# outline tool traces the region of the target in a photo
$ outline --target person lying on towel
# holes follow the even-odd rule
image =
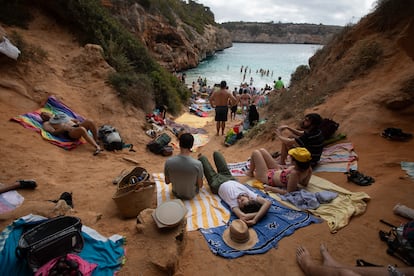
[[[277,162],[266,149],[254,150],[250,159],[250,170],[245,174],[255,178],[265,184],[263,189],[266,191],[271,191],[275,193],[284,194],[291,192],[297,191],[299,185],[306,187],[309,183],[312,174],[311,161],[312,160],[311,153],[306,148],[300,147],[289,149],[288,155],[291,160],[289,166],[283,165],[279,165]]]
[[[42,126],[44,130],[56,136],[64,137],[70,139],[80,139],[82,136],[87,142],[95,147],[94,155],[98,154],[102,151],[98,143],[96,142],[98,137],[97,129],[93,122],[87,119],[81,122],[70,117],[63,113],[54,114],[54,115],[48,112],[42,112],[40,116],[43,122]],[[91,132],[93,136],[88,135],[88,131],[92,131]]]
[[[212,192],[219,195],[221,199],[227,203],[236,216],[250,226],[256,224],[267,212],[271,205],[270,201],[254,193],[247,187],[239,182],[231,175],[226,162],[223,156],[220,152],[215,151],[213,154],[214,161],[217,169],[217,173],[205,156],[199,154],[198,159],[202,162],[204,174],[210,187]]]

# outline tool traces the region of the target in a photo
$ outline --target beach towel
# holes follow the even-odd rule
[[[200,229],[200,231],[206,240],[210,249],[215,254],[227,258],[236,258],[248,254],[261,254],[266,252],[272,248],[276,247],[278,242],[284,237],[293,234],[295,230],[309,225],[312,223],[321,223],[320,219],[307,212],[297,211],[283,205],[276,200],[258,190],[248,186],[252,191],[269,200],[273,203],[266,215],[255,225],[253,227],[257,234],[258,238],[258,242],[251,249],[245,250],[236,250],[226,245],[222,238],[223,233],[233,219],[238,218],[232,213],[229,223],[226,225],[208,229]]]
[[[179,117],[175,119],[175,121],[176,123],[188,125],[190,127],[196,128],[200,128],[204,127],[207,123],[214,121],[214,116],[203,117],[195,116],[193,114],[186,112]]]
[[[357,170],[358,167],[357,164],[358,157],[354,150],[353,143],[341,143],[335,144],[330,146],[324,147],[321,157],[320,161],[319,161],[317,166],[312,170],[315,172],[346,172],[350,170],[350,169]]]
[[[248,160],[246,161],[238,162],[234,163],[228,163],[228,168],[232,175],[235,176],[246,176],[246,172],[249,170],[250,166],[250,160]]]
[[[203,134],[207,134],[207,132],[205,129],[198,127],[192,127],[186,124],[177,122],[167,118],[165,119],[168,129],[169,129],[174,133],[178,133],[181,131],[188,132],[186,133],[196,134],[198,133]],[[204,126],[205,124],[206,123],[202,124],[195,124],[198,125]]]
[[[20,195],[17,191],[14,190],[6,192],[0,194],[0,214],[2,214],[13,210],[20,206],[23,202],[24,201],[24,197]],[[0,184],[1,188],[2,184]]]
[[[123,246],[125,242],[125,238],[119,235],[114,235],[108,238],[103,236],[93,229],[83,225],[82,228],[82,235],[84,239],[84,246],[82,250],[79,254],[81,258],[90,263],[99,265],[95,268],[93,275],[111,276],[120,269],[125,257],[125,252]],[[28,226],[37,224],[47,218],[41,216],[30,214],[16,220],[5,228],[0,234],[0,270],[3,275],[33,275],[25,260],[18,259],[15,254],[15,250],[17,246],[24,229]]]
[[[39,133],[42,137],[42,138],[55,145],[63,148],[67,150],[70,150],[81,144],[87,143],[82,139],[76,140],[72,140],[67,138],[55,136],[48,132],[42,129],[42,120],[40,117],[40,112],[48,112],[54,114],[59,113],[63,113],[72,118],[80,121],[84,121],[84,118],[70,109],[69,107],[62,103],[54,97],[50,96],[47,101],[43,107],[37,110],[11,118],[11,120],[19,123],[26,128],[33,130]]]
[[[226,224],[230,217],[230,213],[221,202],[221,200],[218,195],[213,194],[207,185],[206,184],[194,198],[190,200],[183,200],[184,204],[188,211],[186,216],[187,222],[187,231],[193,231],[202,228],[208,228],[220,226]],[[163,173],[157,173],[152,175],[156,184],[157,192],[157,207],[167,200],[176,199],[176,198],[172,193],[172,185],[167,185],[164,180],[165,178]]]
[[[413,180],[414,180],[414,162],[408,162],[402,161],[401,164],[401,168],[406,171],[407,175]]]
[[[363,215],[367,207],[367,203],[370,199],[370,196],[364,192],[351,192],[327,180],[314,175],[313,174],[307,187],[303,188],[305,190],[312,193],[327,191],[337,193],[337,197],[332,200],[331,202],[322,204],[316,209],[312,210],[312,209],[306,210],[313,214],[322,218],[327,222],[331,233],[335,233],[339,230],[347,225],[353,216]],[[286,201],[282,201],[281,197],[278,194],[270,193],[270,195],[288,207],[298,210],[294,205]],[[263,184],[256,180],[248,182],[251,186],[263,188]]]
[[[198,134],[193,134],[194,139],[194,143],[192,149],[193,153],[197,151],[199,147],[201,147],[205,145],[209,142],[209,137],[207,134],[203,134],[197,133]],[[174,141],[170,143],[177,149],[179,149],[179,143],[178,141]]]

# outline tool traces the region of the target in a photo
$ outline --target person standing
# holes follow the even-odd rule
[[[164,166],[165,183],[168,184],[172,183],[172,192],[177,198],[185,200],[192,199],[199,191],[203,185],[203,178],[204,176],[202,163],[198,160],[190,156],[194,141],[193,135],[189,133],[182,133],[179,137],[180,154],[167,159]]]
[[[228,118],[228,105],[232,105],[236,104],[237,100],[227,89],[227,83],[223,80],[220,84],[220,89],[214,92],[209,99],[210,104],[215,110],[216,131],[217,130],[216,136],[219,136],[220,128],[223,136],[224,134],[225,125]]]
[[[279,75],[278,80],[279,81],[276,81],[274,85],[274,89],[277,91],[280,91],[285,88],[284,84],[281,77]]]

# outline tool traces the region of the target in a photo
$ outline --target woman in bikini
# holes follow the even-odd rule
[[[284,194],[298,190],[298,185],[307,186],[309,182],[312,172],[311,165],[310,167],[311,155],[307,148],[297,147],[289,150],[288,154],[291,159],[291,163],[289,166],[283,165],[279,165],[269,152],[262,148],[262,149],[253,151],[250,161],[250,171],[246,174],[250,176],[255,176],[255,178],[265,184],[264,189],[275,193]]]

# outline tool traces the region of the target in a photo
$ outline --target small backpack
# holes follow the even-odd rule
[[[147,148],[152,152],[156,154],[163,154],[164,148],[170,143],[171,139],[171,138],[168,134],[164,133],[162,133],[157,137],[147,144]],[[166,153],[169,151],[171,151],[171,154],[168,153],[170,156],[172,153],[172,152],[170,148],[168,148],[164,154],[168,154]],[[164,155],[167,156],[169,155]]]
[[[98,136],[99,138],[102,142],[105,150],[110,151],[118,150],[122,150],[125,147],[130,147],[132,151],[132,145],[125,145],[119,133],[113,126],[109,125],[104,125],[99,128],[98,132]]]
[[[332,137],[336,131],[339,127],[339,123],[327,118],[324,118],[321,123],[319,127],[319,128],[322,132],[324,139],[326,140]]]
[[[414,220],[397,227],[393,227],[390,232],[387,233],[383,231],[379,232],[381,240],[385,241],[388,246],[387,253],[399,259],[409,266],[414,266]]]

